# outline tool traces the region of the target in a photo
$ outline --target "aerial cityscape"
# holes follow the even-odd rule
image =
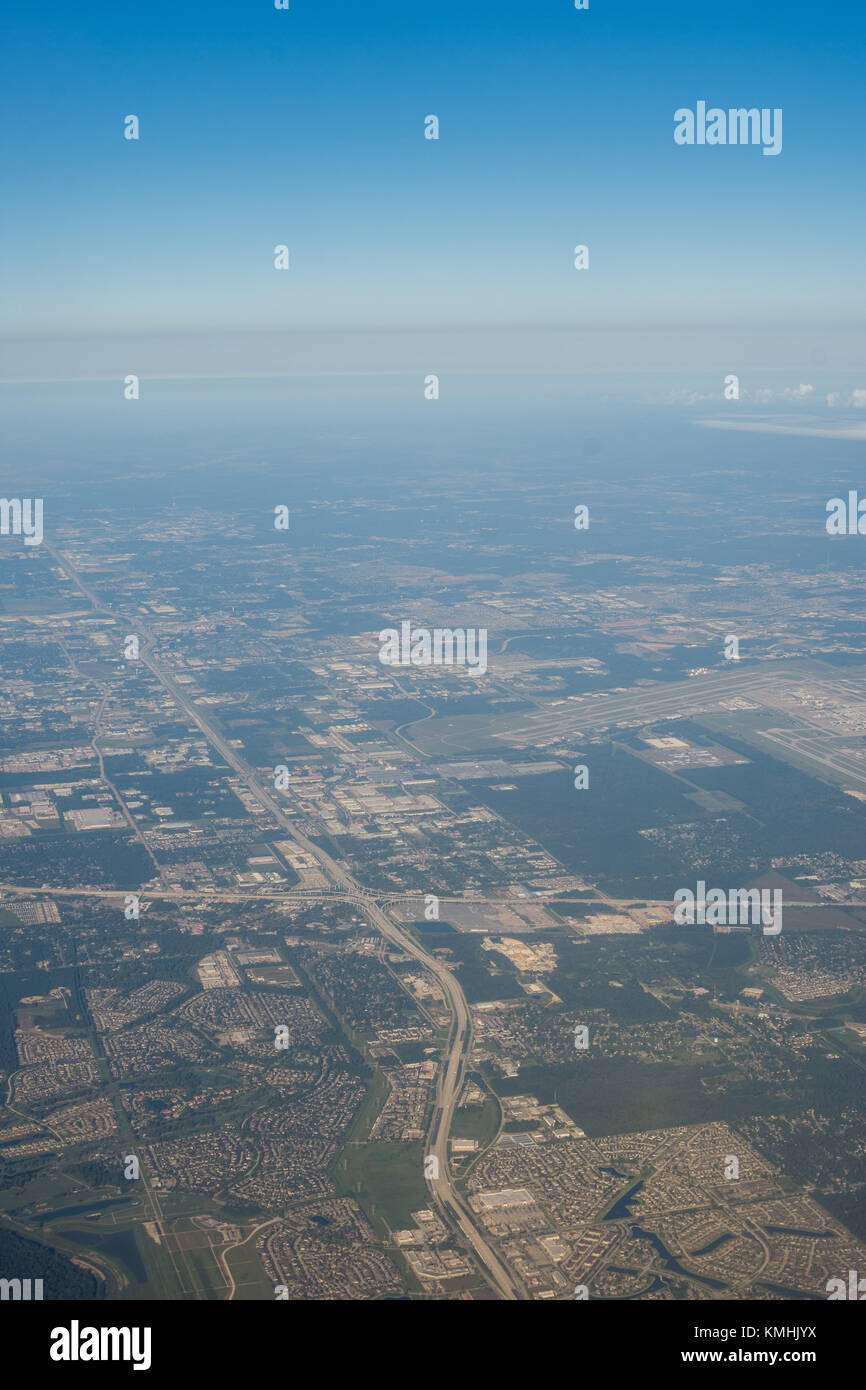
[[[64,521],[63,533],[6,551],[3,581],[2,905],[4,1240],[41,1236],[77,1296],[240,1299],[429,1297],[594,1298],[780,1299],[822,1295],[828,1279],[866,1259],[863,1189],[866,942],[866,697],[862,625],[815,484],[792,477],[788,447],[773,558],[738,559],[754,528],[748,484],[718,480],[737,541],[731,558],[708,516],[674,557],[663,553],[669,502],[631,476],[627,488],[584,467],[585,532],[561,505],[562,483],[501,469],[497,497],[464,473],[406,479],[399,500],[294,481],[295,506],[220,510],[234,466],[215,465],[212,501],[190,505],[182,473],[170,484],[177,498]],[[407,613],[413,632],[486,630],[487,668],[379,659]],[[676,892],[772,890],[783,903],[780,933],[759,920],[676,921]],[[763,445],[761,486],[781,467],[781,450]]]
[[[619,319],[621,233],[608,246],[594,163],[583,220],[544,199],[545,164],[537,213],[566,270],[527,267],[513,307],[496,318],[500,246],[463,332],[454,316],[454,244],[397,320],[413,231],[381,197],[393,270],[372,250],[340,317],[315,214],[285,202],[248,238],[233,206],[204,257],[259,257],[226,295],[189,257],[195,242],[169,119],[184,90],[170,64],[151,92],[116,75],[71,121],[105,128],[81,185],[104,178],[117,202],[100,215],[136,242],[122,276],[86,212],[65,227],[79,276],[49,324],[50,285],[23,294],[3,351],[4,475],[0,508],[0,1283],[3,1300],[128,1303],[335,1301],[783,1304],[866,1298],[866,490],[862,330],[844,305],[852,224],[845,214],[818,300],[784,321],[761,243],[733,295],[768,291],[751,322],[690,248],[681,273],[708,298],[692,322],[654,319],[649,287],[632,323]],[[707,72],[677,88],[658,76],[665,109],[651,147],[667,199],[685,160],[705,161],[674,193],[685,208],[712,158],[749,161],[741,205],[780,219],[797,186],[813,187],[790,74],[762,79],[753,66],[756,149],[715,151],[701,100],[697,140],[680,139]],[[452,73],[438,118],[425,114],[444,57],[437,47],[419,93],[396,78],[386,115],[365,82],[335,112],[365,109],[375,169],[395,120],[396,162],[443,155],[425,193],[411,175],[405,197],[433,218],[424,262],[472,172],[443,174],[456,125],[481,120]],[[329,53],[330,34],[298,4],[255,16],[237,60],[247,101],[227,166],[239,178],[258,74]],[[590,57],[546,14],[527,60],[545,124],[539,57],[580,70]],[[220,6],[220,48],[197,75],[205,101],[244,22]],[[565,13],[604,53],[611,18],[595,0]],[[466,214],[467,285],[476,273],[478,204]],[[204,195],[220,169],[212,150],[188,171]],[[336,39],[341,77],[359,60],[356,32]],[[774,254],[793,294],[790,247],[780,232]],[[303,199],[330,172],[295,168]],[[573,290],[598,259],[601,289]],[[504,6],[510,40],[531,24]],[[294,23],[295,38],[267,39],[268,26]],[[724,129],[734,142],[742,80]],[[156,282],[176,285],[177,320]]]

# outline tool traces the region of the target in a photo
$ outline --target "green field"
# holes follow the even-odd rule
[[[494,1096],[488,1095],[482,1106],[456,1110],[455,1116],[451,1131],[453,1137],[479,1140],[480,1147],[484,1148],[492,1142],[498,1130],[500,1117],[500,1107]]]
[[[380,1234],[384,1223],[391,1230],[411,1226],[411,1212],[429,1205],[429,1195],[423,1175],[423,1145],[398,1143],[362,1143],[347,1146],[332,1168],[332,1178],[357,1200]]]

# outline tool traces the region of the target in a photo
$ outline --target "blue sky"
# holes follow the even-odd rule
[[[580,13],[569,0],[439,0],[434,4],[293,0],[287,13],[261,1],[17,7],[7,41],[4,251],[7,332],[14,336],[328,329],[527,328],[721,330],[759,324],[816,325],[830,333],[862,316],[864,220],[862,134],[866,124],[863,7],[808,3],[642,4],[595,0]],[[784,140],[779,158],[763,157],[759,148],[680,148],[673,143],[673,111],[700,99],[722,106],[782,107]],[[273,246],[285,242],[292,249],[289,273],[273,270]],[[590,246],[590,271],[574,271],[571,252],[577,241]],[[439,142],[423,139],[423,118],[434,112],[442,123]],[[122,139],[123,117],[140,116],[141,140]]]

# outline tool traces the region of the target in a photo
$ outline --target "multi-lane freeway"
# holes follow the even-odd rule
[[[434,976],[442,990],[452,1016],[452,1027],[437,1079],[435,1110],[436,1133],[427,1156],[435,1159],[427,1185],[446,1222],[456,1227],[471,1247],[487,1279],[505,1300],[520,1298],[522,1291],[489,1245],[451,1179],[448,1157],[449,1135],[472,1041],[471,1015],[463,992],[453,973],[419,944],[412,935],[386,914],[380,903],[357,883],[347,869],[305,835],[236,749],[232,747],[153,654],[154,640],[138,616],[129,620],[139,640],[139,659],[248,788],[252,796],[271,813],[279,826],[316,860],[331,884],[360,908],[384,938],[415,959]],[[58,566],[97,611],[117,621],[127,618],[108,605],[84,582],[72,564],[50,543],[45,544]]]

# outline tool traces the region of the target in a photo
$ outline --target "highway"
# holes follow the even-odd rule
[[[522,1293],[475,1224],[471,1212],[452,1183],[448,1160],[449,1135],[472,1041],[471,1015],[463,991],[451,971],[422,947],[410,934],[387,915],[375,897],[366,893],[346,869],[300,831],[293,820],[240,755],[211,724],[152,653],[153,638],[137,616],[129,621],[128,631],[134,631],[140,638],[140,660],[202,733],[211,746],[246,785],[252,795],[273,815],[277,822],[307,853],[315,857],[327,878],[365,912],[372,925],[397,948],[415,958],[438,981],[452,1014],[452,1029],[438,1075],[435,1106],[441,1111],[435,1142],[429,1152],[438,1159],[438,1176],[429,1180],[430,1191],[447,1224],[455,1225],[473,1250],[486,1277],[503,1299],[514,1300]],[[101,601],[65,557],[46,541],[46,547],[64,573],[90,601],[94,609],[118,622],[122,616]]]

